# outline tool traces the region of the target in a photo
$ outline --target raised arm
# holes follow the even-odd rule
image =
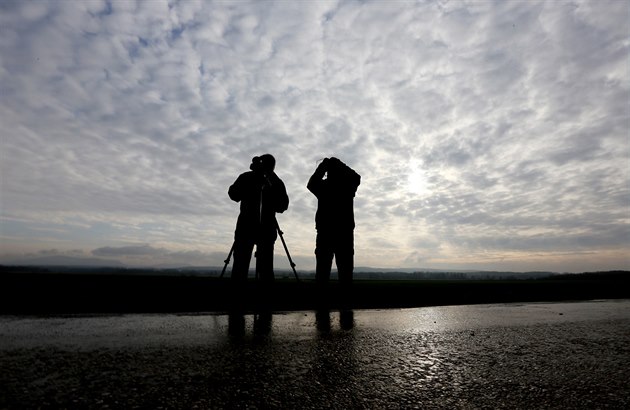
[[[322,182],[325,174],[326,174],[328,167],[328,160],[326,157],[319,165],[308,181],[307,188],[317,197],[321,191]]]

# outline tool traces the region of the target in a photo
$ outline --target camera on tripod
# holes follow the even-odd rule
[[[264,172],[264,166],[263,161],[260,157],[256,156],[252,158],[252,161],[249,168],[253,171],[256,172]]]

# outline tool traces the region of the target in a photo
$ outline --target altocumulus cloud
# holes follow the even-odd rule
[[[299,268],[313,268],[315,200],[304,186],[321,157],[338,156],[363,175],[356,202],[356,265],[399,267],[578,270],[630,268],[629,116],[628,7],[624,1],[430,2],[209,2],[157,1],[0,2],[1,240],[5,254],[35,254],[43,249],[83,252],[133,263],[147,260],[206,265],[221,264],[231,244],[238,205],[230,201],[225,191],[254,155],[269,152],[278,158],[277,172],[286,183],[291,201],[289,210],[278,218]],[[287,264],[280,253],[277,265]]]

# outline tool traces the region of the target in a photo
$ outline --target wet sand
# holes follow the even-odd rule
[[[309,311],[278,313],[260,312],[253,314],[192,314],[47,317],[0,316],[0,408],[382,408],[497,409],[554,408],[561,409],[630,408],[630,300],[565,303],[541,303],[434,307],[388,310]]]

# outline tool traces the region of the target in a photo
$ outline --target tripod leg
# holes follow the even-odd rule
[[[255,280],[258,281],[259,279],[259,247],[257,243],[256,245],[256,249],[254,253],[254,257],[256,260],[255,276]]]
[[[220,278],[223,278],[224,275],[227,267],[229,265],[232,254],[233,254],[235,243],[233,243],[228,255],[227,259],[223,262],[225,262],[224,268],[223,266],[222,272],[220,276]]]
[[[276,225],[277,231],[280,237],[291,267],[293,271],[295,277],[298,282],[299,282],[299,278],[296,271],[295,267],[296,265],[293,261],[291,257],[287,246],[283,236],[283,232],[281,230],[277,221],[276,219]]]

